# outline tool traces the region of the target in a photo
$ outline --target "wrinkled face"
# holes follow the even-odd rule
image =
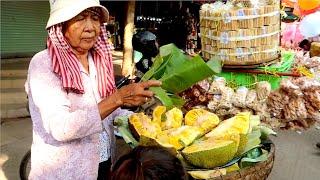
[[[90,8],[83,11],[79,14],[70,20],[65,23],[64,28],[64,35],[66,39],[74,50],[75,50],[79,53],[84,53],[89,51],[93,46],[97,39],[97,38],[100,34],[100,24],[101,26],[100,16],[98,12],[97,8]]]

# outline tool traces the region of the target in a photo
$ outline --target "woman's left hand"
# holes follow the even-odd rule
[[[127,85],[121,88],[116,92],[118,97],[121,101],[124,106],[132,107],[133,106],[138,106],[143,104],[149,100],[154,94],[153,92],[149,90],[149,87],[159,86],[161,85],[161,81],[154,80],[150,80],[148,81],[147,81],[139,83],[135,83]]]

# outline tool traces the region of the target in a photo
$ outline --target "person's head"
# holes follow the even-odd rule
[[[46,29],[49,29],[54,26],[62,25],[62,32],[65,39],[72,48],[78,52],[85,52],[92,48],[96,42],[98,37],[101,33],[101,25],[108,20],[108,12],[106,8],[100,5],[98,0],[50,0],[51,9],[49,18]]]
[[[52,61],[53,72],[59,75],[61,78],[63,88],[68,92],[72,92],[80,94],[85,92],[81,77],[80,68],[77,62],[83,62],[89,59],[90,55],[95,63],[97,69],[98,79],[98,88],[101,97],[106,97],[115,91],[115,86],[113,74],[112,57],[110,46],[109,46],[105,27],[103,23],[107,22],[109,14],[106,8],[100,5],[99,0],[50,0],[50,16],[46,28],[48,32],[47,45],[48,53]]]
[[[302,49],[306,51],[309,51],[311,46],[311,44],[309,40],[305,39],[303,40],[299,43],[299,47]]]
[[[177,157],[165,149],[164,148],[151,146],[150,147],[138,146],[129,153],[121,157],[115,164],[112,171],[112,180],[120,180],[124,179],[129,180],[168,180],[172,179],[177,180],[182,180],[187,179],[187,175],[181,162]]]

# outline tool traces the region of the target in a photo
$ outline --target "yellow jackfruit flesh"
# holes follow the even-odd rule
[[[154,109],[153,114],[153,118],[152,122],[156,123],[160,125],[161,125],[162,116],[166,111],[166,107],[164,106],[158,106]]]
[[[198,167],[203,168],[212,168],[223,165],[232,159],[237,151],[237,147],[236,142],[229,140],[220,140],[208,139],[206,140],[197,142],[183,149],[182,154],[185,159],[191,164]]]
[[[187,126],[181,126],[180,128],[174,129],[166,130],[161,133],[158,136],[157,134],[157,139],[162,142],[165,142],[171,144],[178,150],[179,150],[189,145],[196,139],[201,136],[202,132],[202,130],[201,129],[197,127]]]
[[[161,128],[159,124],[152,122],[151,123],[151,119],[143,113],[133,113],[129,118],[129,127],[133,134],[135,138],[139,139],[140,136],[143,135],[148,137],[155,138],[157,134],[158,134],[161,132]]]
[[[242,113],[240,113],[235,116],[231,118],[221,122],[218,126],[204,136],[207,138],[210,138],[228,140],[233,140],[236,142],[238,149],[236,156],[240,155],[244,150],[248,140],[247,135],[247,134],[249,130],[250,117],[250,113],[246,112]],[[238,138],[234,138],[235,134],[238,134],[239,138],[239,141],[235,140]]]
[[[195,171],[188,171],[189,174],[195,179],[207,179],[214,178],[220,176],[225,175],[227,171],[226,170],[225,168],[221,168],[223,169],[211,170]]]
[[[215,127],[219,124],[219,120],[218,116],[213,113],[210,112],[203,109],[194,109],[187,112],[187,114],[185,116],[185,124],[191,126],[197,126],[201,127],[204,131],[206,133],[213,129]]]
[[[166,116],[165,121],[163,121],[161,122],[161,126],[162,130],[165,130],[173,128],[177,128],[181,126],[182,125],[183,115],[182,111],[180,109],[176,108],[172,108],[172,109],[166,112],[165,115]]]

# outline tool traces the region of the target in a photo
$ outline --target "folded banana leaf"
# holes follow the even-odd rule
[[[199,55],[191,58],[187,56],[179,49],[173,44],[168,44],[160,47],[160,52],[149,71],[145,73],[141,80],[144,81],[154,79],[162,81],[162,86],[160,87],[164,90],[160,90],[160,88],[153,88],[151,89],[165,106],[169,107],[176,106],[176,102],[182,103],[182,99],[177,101],[177,96],[174,101],[167,100],[173,95],[181,92],[185,90],[200,81],[221,72],[221,61],[217,59],[212,59],[206,63]]]

